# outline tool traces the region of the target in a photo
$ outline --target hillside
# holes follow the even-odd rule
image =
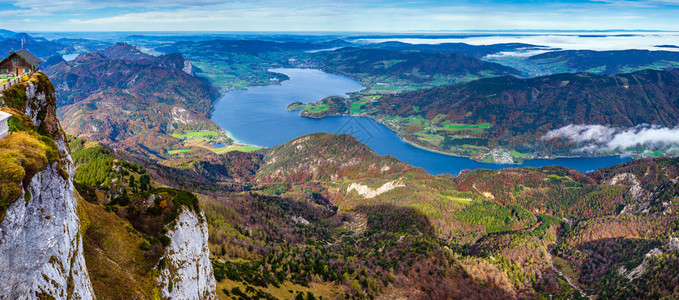
[[[613,75],[575,74],[561,74],[525,79],[507,77],[489,78],[467,83],[392,95],[358,95],[347,100],[342,110],[354,114],[372,116],[399,132],[404,139],[426,147],[481,159],[488,157],[490,149],[516,150],[511,154],[517,159],[534,155],[572,155],[573,151],[587,146],[594,154],[609,153],[613,151],[632,151],[641,153],[647,150],[668,151],[668,147],[662,147],[662,139],[652,140],[638,148],[631,148],[613,143],[616,134],[627,132],[632,135],[646,130],[638,126],[652,124],[649,128],[672,128],[679,125],[678,94],[679,72],[646,70],[633,73]],[[606,129],[600,133],[591,131],[589,136],[573,140],[566,132],[570,124],[583,125],[581,132],[591,129]],[[551,130],[555,131],[549,139],[542,138]],[[648,141],[640,138],[641,143]]]
[[[671,238],[679,224],[675,205],[667,202],[678,197],[676,183],[678,163],[676,159],[640,160],[588,174],[560,167],[507,169],[499,171],[479,170],[466,172],[457,177],[432,176],[387,156],[379,156],[350,136],[312,133],[265,151],[257,172],[257,182],[248,193],[213,194],[202,198],[210,226],[211,243],[218,288],[223,296],[293,297],[297,295],[360,297],[458,298],[463,296],[510,299],[554,296],[568,298],[586,294],[645,298],[651,295],[673,295],[672,284],[652,283],[655,276],[672,277],[677,267],[659,267],[674,261],[678,249]],[[631,271],[641,264],[651,267],[636,272],[634,282],[618,271],[622,266]],[[643,263],[645,254],[653,249],[658,257]],[[564,276],[568,276],[574,286],[569,285]]]
[[[91,52],[69,62],[61,62],[46,69],[56,86],[60,116],[62,117],[65,129],[69,134],[103,142],[142,156],[158,160],[185,155],[202,155],[217,150],[210,145],[217,142],[228,144],[232,142],[221,129],[208,118],[212,110],[212,103],[221,94],[208,83],[192,75],[194,71],[190,62],[177,53],[155,57],[142,53],[137,47],[122,43],[118,43],[100,52]]]
[[[311,57],[322,69],[356,78],[363,84],[375,91],[387,92],[415,90],[419,88],[465,82],[481,78],[508,75],[519,75],[518,71],[501,65],[484,61],[458,53],[439,53],[395,51],[376,49],[362,49],[349,47],[331,51],[318,52]]]
[[[136,47],[125,44],[116,44],[105,49],[100,52],[91,52],[70,62],[64,62],[50,67],[44,71],[54,80],[57,90],[60,106],[76,103],[85,99],[91,94],[113,88],[124,89],[140,96],[154,99],[158,102],[170,105],[182,103],[191,109],[205,115],[209,113],[212,107],[210,103],[219,96],[218,91],[206,83],[182,71],[183,64],[179,67],[166,67],[166,55],[157,58],[141,53]]]

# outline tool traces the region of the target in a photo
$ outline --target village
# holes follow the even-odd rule
[[[39,59],[26,50],[22,49],[15,52],[10,51],[9,55],[0,62],[0,93],[4,92],[7,89],[13,85],[21,81],[24,76],[28,76],[37,71],[41,62]],[[10,134],[9,122],[12,115],[6,112],[0,111],[0,141]],[[0,107],[4,107],[5,104],[1,93],[0,95]]]

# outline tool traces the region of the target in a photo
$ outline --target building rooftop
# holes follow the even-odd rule
[[[41,63],[40,59],[39,59],[26,50],[22,49],[17,51],[16,52],[16,53],[30,63],[35,66],[37,66]]]
[[[15,53],[31,64],[36,67],[41,63],[40,59],[39,59],[33,55],[29,52],[23,49],[22,49],[15,52],[13,53]],[[8,59],[11,55],[11,52],[10,55],[3,60],[3,61]]]

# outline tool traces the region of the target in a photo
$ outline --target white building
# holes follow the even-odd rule
[[[11,114],[0,111],[0,139],[4,139],[5,137],[9,135],[9,126],[8,122],[10,117],[12,116]]]

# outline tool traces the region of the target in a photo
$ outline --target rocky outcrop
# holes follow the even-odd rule
[[[199,115],[191,111],[179,106],[175,106],[170,109],[170,117],[169,124],[175,123],[189,125],[193,125],[198,124],[202,121]]]
[[[80,222],[77,214],[78,204],[72,178],[74,171],[73,162],[61,128],[55,116],[56,104],[54,97],[54,88],[44,75],[36,74],[27,82],[18,87],[25,90],[25,106],[13,106],[29,117],[35,126],[43,129],[50,134],[58,149],[59,159],[37,173],[28,181],[21,182],[21,195],[8,208],[4,218],[0,223],[0,293],[0,299],[33,299],[37,298],[78,299],[93,299],[94,295],[83,255],[83,246],[80,229]]]
[[[202,210],[199,215],[184,206],[176,221],[176,225],[167,234],[171,241],[170,245],[166,248],[164,258],[166,265],[157,279],[162,286],[162,294],[164,298],[179,299],[216,299],[216,284],[211,263],[209,259],[208,236],[208,228]]]
[[[194,73],[193,66],[190,60],[184,60],[184,66],[181,70],[188,74],[192,76],[196,75]]]
[[[375,189],[372,189],[366,185],[362,185],[358,183],[352,183],[347,187],[347,194],[353,190],[354,190],[360,195],[366,198],[373,198],[381,194],[388,192],[397,187],[402,187],[406,186],[403,183],[395,181],[390,181]]]

